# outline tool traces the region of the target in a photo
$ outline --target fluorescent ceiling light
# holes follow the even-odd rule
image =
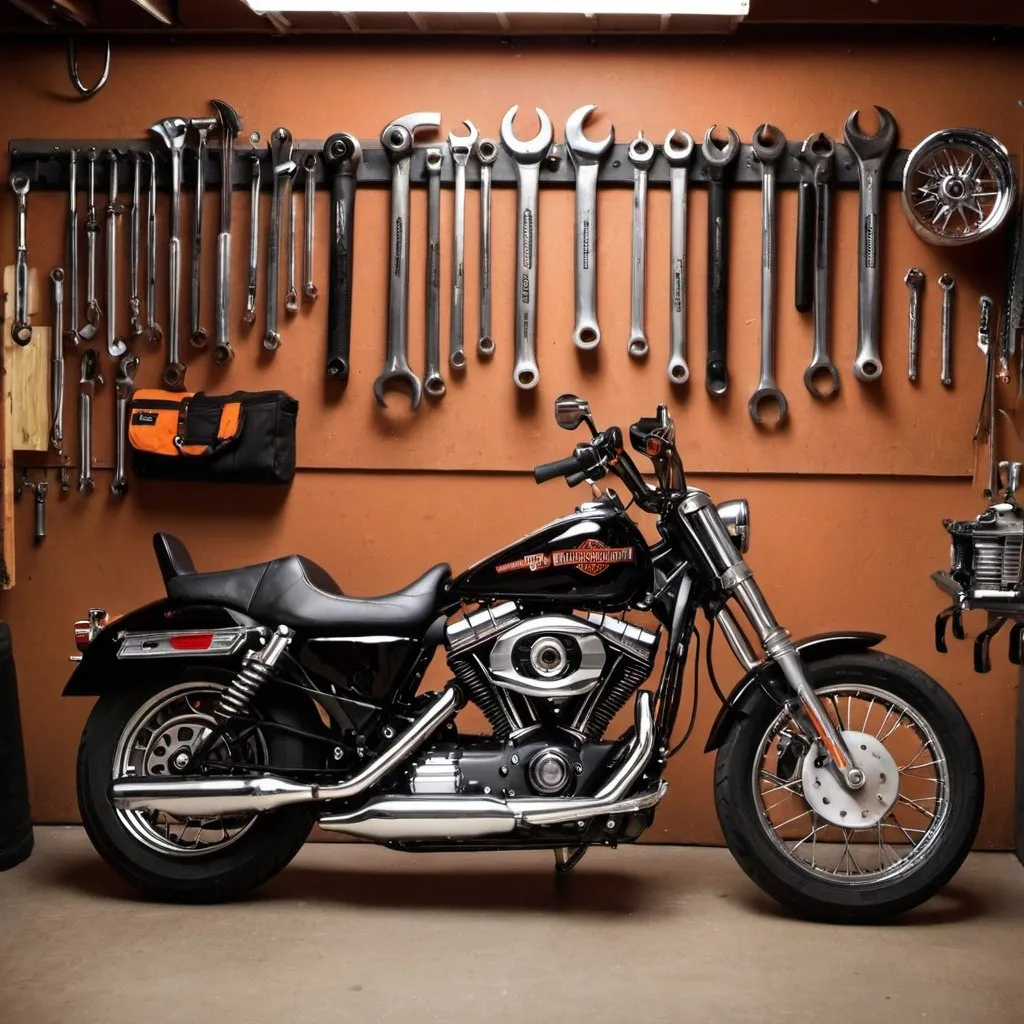
[[[567,15],[576,14],[585,16],[618,14],[663,16],[680,15],[743,17],[749,13],[749,0],[525,0],[469,0],[461,3],[456,0],[245,0],[249,7],[258,14],[277,13],[336,13],[367,14],[371,13],[416,14],[522,14],[539,15],[548,14]]]

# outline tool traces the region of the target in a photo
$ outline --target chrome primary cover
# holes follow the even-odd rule
[[[489,665],[495,685],[529,696],[540,697],[569,697],[587,693],[599,684],[606,661],[605,647],[596,627],[583,620],[567,616],[543,616],[526,620],[503,633],[490,651]]]

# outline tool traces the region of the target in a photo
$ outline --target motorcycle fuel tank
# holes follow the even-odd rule
[[[652,575],[649,546],[631,519],[620,509],[607,502],[594,502],[581,505],[573,514],[550,523],[466,570],[450,584],[450,593],[463,600],[523,599],[568,609],[616,610],[630,605],[647,590]]]

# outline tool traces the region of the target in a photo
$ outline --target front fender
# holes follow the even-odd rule
[[[224,627],[259,625],[255,621],[237,612],[218,606],[182,605],[164,598],[130,612],[112,622],[100,632],[86,650],[63,691],[63,696],[95,696],[127,687],[143,679],[149,680],[163,672],[177,671],[181,664],[181,658],[146,658],[143,662],[119,660],[116,656],[119,644],[118,637],[123,631],[155,631],[177,629],[212,629]],[[232,663],[229,658],[196,656],[187,660],[190,666],[224,666]]]
[[[872,632],[852,632],[816,634],[794,642],[794,646],[804,661],[810,663],[839,655],[869,650],[885,640],[885,635]],[[750,693],[762,685],[763,665],[759,665],[746,674],[737,684],[721,708],[711,729],[704,753],[718,749],[725,741],[733,727],[744,716],[743,707]]]

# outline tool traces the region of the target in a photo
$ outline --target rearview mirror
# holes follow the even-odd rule
[[[592,427],[590,404],[585,400],[573,394],[564,394],[555,399],[555,418],[558,425],[562,428],[570,431],[577,429],[582,422],[586,422]]]

